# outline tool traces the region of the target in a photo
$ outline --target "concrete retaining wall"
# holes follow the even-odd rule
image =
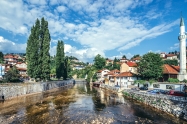
[[[123,91],[124,96],[128,97],[143,103],[148,105],[165,112],[173,115],[177,117],[182,118],[182,119],[187,120],[187,100],[183,97],[174,96],[158,94],[150,94],[139,92],[134,91],[130,90],[127,90]]]
[[[42,82],[25,83],[20,83],[14,84],[16,83],[6,84],[1,84],[0,87],[0,100],[3,100],[3,96],[5,100],[8,99],[18,96],[21,96],[22,95],[34,93],[41,92],[49,90],[56,88],[63,87],[63,86],[74,85],[72,84],[76,81],[74,80],[66,80],[62,81],[58,81]]]

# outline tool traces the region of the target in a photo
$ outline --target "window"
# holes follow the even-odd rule
[[[175,89],[174,85],[166,85],[166,89],[173,89],[174,90]]]
[[[153,84],[153,87],[156,88],[160,88],[160,84]]]

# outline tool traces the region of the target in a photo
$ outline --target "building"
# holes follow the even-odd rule
[[[124,72],[120,73],[120,74],[116,76],[116,80],[115,85],[122,87],[127,88],[133,84],[136,79],[137,81],[137,76],[131,72]]]
[[[106,65],[113,64],[113,60],[108,59],[107,61],[106,59]]]
[[[5,65],[4,64],[0,64],[0,78],[2,79],[4,77],[5,73]]]
[[[105,80],[105,76],[103,76],[111,71],[107,69],[105,69],[97,71],[97,77],[99,81],[104,81]]]
[[[129,62],[122,63],[120,67],[120,73],[125,72],[131,72],[137,74],[137,64],[134,62],[133,62],[127,61]]]

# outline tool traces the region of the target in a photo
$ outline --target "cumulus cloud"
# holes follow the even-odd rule
[[[66,44],[65,48],[67,55],[71,53],[78,57],[82,60],[92,59],[98,53],[104,56],[106,51],[117,49],[119,51],[123,51],[131,48],[140,44],[143,40],[156,37],[170,31],[171,27],[175,26],[178,22],[178,20],[173,22],[163,23],[150,27],[149,24],[144,24],[141,19],[147,18],[150,20],[155,19],[161,16],[161,13],[157,13],[158,10],[152,9],[142,17],[141,16],[139,20],[139,15],[131,16],[133,9],[137,7],[143,7],[151,3],[153,0],[119,0],[115,1],[97,0],[62,0],[64,1],[56,0],[31,0],[26,2],[21,0],[16,1],[12,0],[7,1],[5,0],[1,0],[0,3],[1,7],[0,16],[0,27],[15,34],[20,34],[28,36],[30,31],[31,26],[35,23],[36,18],[46,17],[49,25],[49,29],[52,37],[60,37],[66,40],[70,40],[80,44],[85,47],[79,49],[75,47],[71,47]],[[50,52],[53,56],[55,52],[55,46],[51,46]],[[73,13],[63,14],[67,11],[73,11]],[[54,7],[54,10],[53,10],[49,7]],[[51,42],[55,44],[56,40]],[[61,15],[57,14],[60,13]]]
[[[179,49],[179,43],[175,43],[171,48],[170,46],[170,50],[175,50]]]
[[[25,53],[26,47],[26,43],[24,44],[20,44],[10,41],[6,39],[3,38],[5,37],[0,36],[0,51],[2,51],[4,53]]]

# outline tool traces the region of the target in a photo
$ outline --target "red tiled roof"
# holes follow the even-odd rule
[[[114,74],[110,76],[108,77],[115,77],[119,75],[120,74]]]
[[[172,65],[164,64],[163,67],[163,74],[178,74],[180,69],[180,68],[181,67]]]
[[[115,72],[121,72],[117,69],[112,70],[110,71],[114,73]]]
[[[136,57],[136,58],[131,59],[135,61],[136,60],[140,60],[141,58],[140,57]]]
[[[97,73],[101,73],[102,71],[103,70],[98,70]]]
[[[176,56],[178,55],[172,54],[168,54],[165,56],[170,57]]]
[[[130,62],[125,63],[130,67],[136,67],[137,65],[137,64],[129,61]]]
[[[130,72],[123,72],[118,75],[115,77],[130,77],[134,76],[134,74]]]

